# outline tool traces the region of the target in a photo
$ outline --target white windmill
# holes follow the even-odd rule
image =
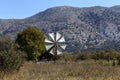
[[[66,46],[64,36],[63,36],[57,32],[55,33],[49,33],[49,38],[47,38],[45,39],[46,47],[47,51],[53,55],[57,55],[62,54],[62,50],[65,50]]]

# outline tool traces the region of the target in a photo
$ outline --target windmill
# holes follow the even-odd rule
[[[45,39],[46,47],[47,51],[53,55],[56,55],[54,56],[62,54],[62,50],[65,50],[66,46],[64,36],[63,36],[57,32],[55,33],[49,33],[49,37]]]

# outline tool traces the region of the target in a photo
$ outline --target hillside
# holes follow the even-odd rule
[[[6,20],[4,19],[0,19],[0,33],[5,35],[9,35],[13,37],[15,37],[17,33],[18,32],[30,25],[37,26],[41,29],[40,30],[46,34],[50,32],[57,31],[64,35],[66,40],[68,44],[67,51],[74,51],[87,50],[113,48],[119,50],[120,42],[120,6],[106,7],[97,6],[93,7],[89,7],[79,8],[67,6],[59,6],[61,7],[56,7],[50,8],[44,11],[30,17],[23,19],[10,19]]]

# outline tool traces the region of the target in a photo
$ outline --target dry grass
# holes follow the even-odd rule
[[[26,62],[21,68],[19,72],[15,74],[15,73],[12,75],[10,75],[4,78],[3,80],[120,80],[120,67],[118,66],[109,66],[101,65],[93,61],[82,61],[84,62],[74,63],[75,62],[63,63],[58,62],[54,63],[42,63],[38,64],[31,62]]]

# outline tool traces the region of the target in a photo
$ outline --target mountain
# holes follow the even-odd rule
[[[54,32],[56,31],[64,35],[68,45],[67,50],[68,51],[75,51],[75,52],[83,50],[92,50],[101,49],[114,48],[118,50],[120,50],[119,45],[120,47],[120,6],[118,5],[119,6],[107,7],[98,6],[92,7],[86,7],[80,8],[67,6],[63,6],[50,8],[44,11],[30,17],[23,19],[0,19],[0,33],[5,35],[9,35],[13,37],[15,37],[18,32],[24,29],[29,25],[36,26],[44,33],[47,35],[50,32]]]

